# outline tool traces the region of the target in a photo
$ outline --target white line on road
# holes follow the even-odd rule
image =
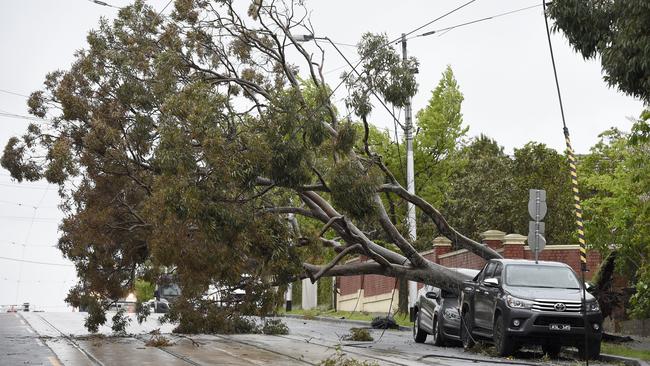
[[[20,322],[23,326],[26,325],[25,321],[21,319],[20,318]]]
[[[36,344],[42,347],[45,345],[43,343],[39,338],[35,338],[35,342],[38,343]]]
[[[29,333],[34,334],[34,330],[33,332],[30,328],[25,328]]]

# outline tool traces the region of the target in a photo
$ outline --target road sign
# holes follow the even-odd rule
[[[545,216],[547,212],[546,198],[546,194],[545,190],[535,189],[530,189],[529,193],[528,212],[532,219],[537,221],[542,220]]]
[[[536,232],[543,235],[545,232],[545,223],[543,222],[529,221],[529,235],[531,232],[534,233]],[[529,245],[533,245],[532,244],[529,240]]]
[[[528,238],[528,242],[529,246],[534,253],[535,253],[535,257],[537,258],[539,253],[545,248],[546,240],[543,234],[537,233],[533,231],[529,233]]]
[[[529,221],[529,225],[528,244],[532,250],[536,253],[536,259],[538,253],[542,251],[545,247],[546,241],[544,237],[545,227],[545,223],[541,222]]]

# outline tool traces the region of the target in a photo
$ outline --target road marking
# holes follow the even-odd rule
[[[36,341],[37,345],[42,346],[44,346],[44,344],[39,338],[35,338],[35,343]]]
[[[23,321],[25,320],[20,319],[20,323],[23,325],[25,325],[27,324]]]
[[[34,332],[29,328],[25,328],[29,333],[34,334]]]
[[[52,366],[62,366],[60,362],[58,361],[56,357],[52,356],[49,356],[48,359]]]

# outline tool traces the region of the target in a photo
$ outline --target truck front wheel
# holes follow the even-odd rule
[[[506,327],[503,320],[502,316],[498,315],[495,321],[493,334],[493,338],[497,354],[502,357],[509,356],[514,352],[514,343],[510,337],[506,333]]]

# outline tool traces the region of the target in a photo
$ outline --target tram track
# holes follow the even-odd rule
[[[74,348],[78,351],[92,364],[96,366],[105,366],[101,361],[96,358],[91,354],[85,350],[77,343],[75,339],[67,335],[55,326],[49,321],[39,314],[38,313],[38,318],[45,324],[53,330],[60,335],[60,337],[64,339]]]

